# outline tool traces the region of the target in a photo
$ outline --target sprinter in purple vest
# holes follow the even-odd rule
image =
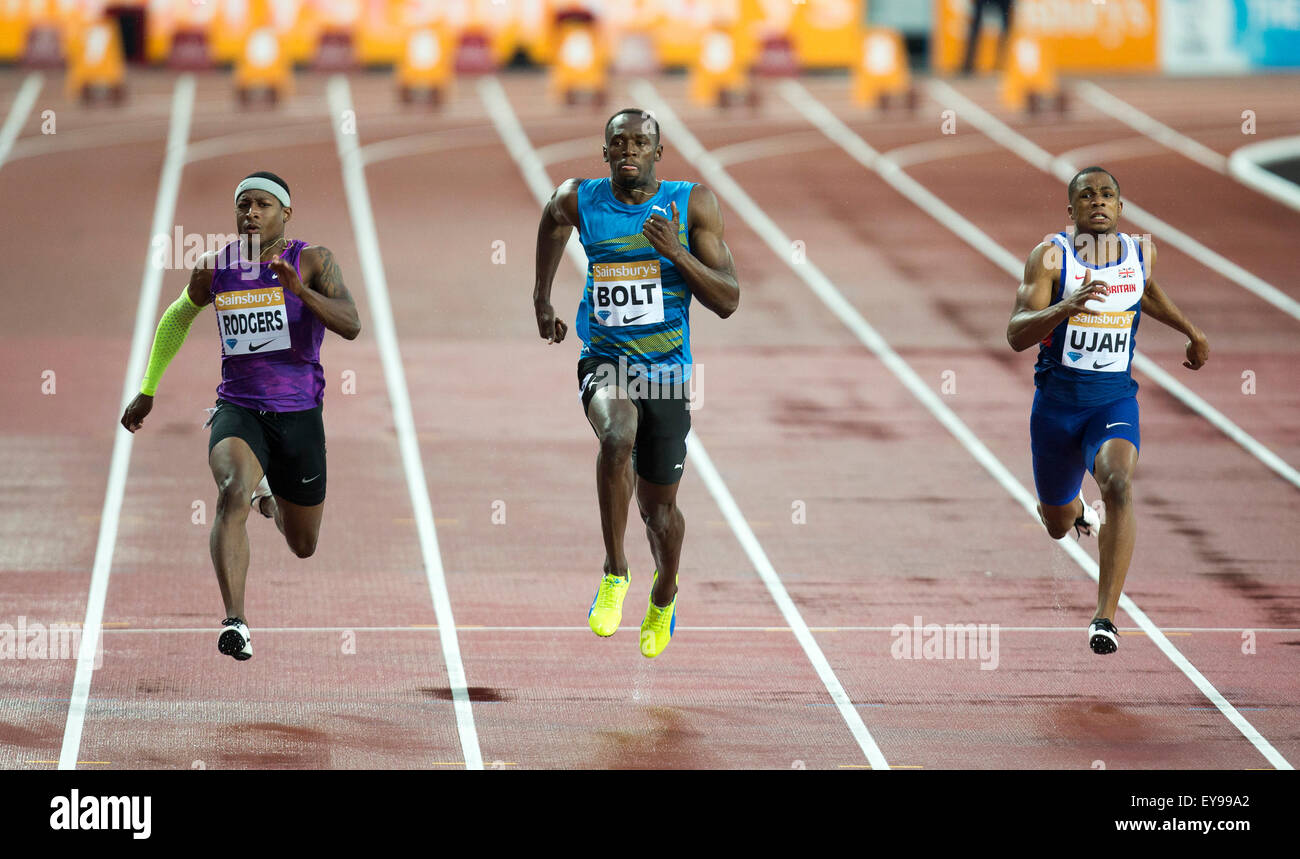
[[[240,181],[234,195],[238,240],[204,257],[193,270],[187,287],[160,320],[140,394],[128,406],[120,423],[134,433],[151,410],[157,385],[202,307],[214,304],[222,355],[222,376],[210,425],[209,465],[218,488],[216,515],[210,538],[210,551],[226,609],[218,644],[220,652],[241,661],[252,657],[251,636],[246,623],[244,601],[249,549],[245,526],[251,503],[275,522],[294,554],[305,559],[315,551],[325,498],[326,464],[322,411],[325,382],[318,351],[326,328],[350,340],[361,331],[357,310],[330,250],[299,240],[287,240],[283,231],[292,214],[288,184],[273,173],[257,172]]]

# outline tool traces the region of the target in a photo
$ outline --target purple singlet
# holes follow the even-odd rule
[[[222,351],[222,381],[216,390],[219,398],[236,405],[274,413],[307,410],[322,404],[325,382],[318,354],[326,326],[295,294],[282,286],[267,264],[240,262],[240,243],[234,242],[221,250],[211,285]],[[292,239],[280,256],[300,273],[299,258],[308,242]]]

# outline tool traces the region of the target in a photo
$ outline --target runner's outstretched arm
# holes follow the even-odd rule
[[[567,331],[567,323],[555,317],[550,298],[554,278],[573,228],[578,225],[577,192],[581,179],[569,179],[560,185],[543,209],[538,229],[533,300],[539,335],[550,343],[562,342]]]
[[[165,371],[185,340],[194,320],[204,306],[211,302],[210,287],[213,271],[213,263],[210,255],[205,255],[191,272],[190,282],[180,296],[165,311],[157,327],[145,376],[142,382],[141,391],[126,408],[120,422],[129,432],[136,432],[152,409],[154,395]]]
[[[309,310],[317,316],[328,329],[349,340],[356,339],[361,328],[356,305],[343,281],[341,271],[330,250],[322,246],[314,246],[303,249],[301,257],[306,287],[292,266],[279,257],[270,262],[269,266],[285,286],[302,300]]]
[[[645,223],[643,233],[660,254],[676,266],[698,301],[721,318],[727,318],[738,308],[740,293],[732,255],[723,238],[723,221],[717,199],[713,192],[703,185],[696,185],[689,198],[690,250],[681,244],[679,237],[680,214],[674,201],[672,205],[673,217],[671,221],[653,213]]]
[[[1207,362],[1209,354],[1208,340],[1202,331],[1193,324],[1158,285],[1153,274],[1157,254],[1154,243],[1149,243],[1146,264],[1147,279],[1141,304],[1142,313],[1180,332],[1189,338],[1186,347],[1186,360],[1183,365],[1191,370],[1197,370]]]

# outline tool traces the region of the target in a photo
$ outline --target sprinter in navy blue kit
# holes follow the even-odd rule
[[[1088,167],[1076,174],[1067,187],[1073,235],[1062,232],[1039,244],[1029,256],[1007,331],[1008,343],[1018,352],[1039,344],[1035,376],[1036,391],[1030,423],[1033,466],[1041,519],[1052,538],[1061,539],[1074,527],[1081,536],[1099,532],[1100,553],[1098,603],[1088,630],[1089,645],[1096,654],[1114,653],[1118,646],[1118,632],[1113,622],[1134,548],[1136,528],[1131,485],[1140,447],[1139,412],[1131,366],[1139,320],[1143,313],[1187,335],[1185,367],[1196,371],[1208,360],[1209,348],[1205,335],[1187,319],[1155,281],[1156,248],[1152,242],[1117,231],[1122,205],[1118,181],[1102,167]],[[1093,472],[1106,507],[1106,527],[1081,494],[1083,471]]]

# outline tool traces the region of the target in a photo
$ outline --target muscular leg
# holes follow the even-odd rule
[[[323,514],[324,502],[311,506],[303,506],[290,502],[278,496],[274,496],[276,526],[284,536],[289,547],[298,558],[308,558],[314,553],[316,546]]]
[[[249,500],[263,473],[261,465],[253,451],[243,439],[231,436],[219,441],[210,452],[209,464],[218,489],[218,496],[215,519],[210,535],[210,552],[220,587],[227,616],[244,619],[244,596],[249,557],[246,523],[250,508]]]
[[[1128,439],[1112,438],[1103,443],[1095,457],[1094,471],[1106,508],[1106,526],[1101,530],[1100,541],[1099,590],[1096,617],[1114,618],[1133,552],[1136,535],[1136,524],[1132,498],[1131,483],[1138,456],[1137,448]]]
[[[637,479],[637,500],[658,572],[658,579],[651,595],[654,604],[660,607],[667,607],[672,601],[677,591],[676,584],[681,547],[684,539],[685,524],[683,515],[675,502],[679,484],[663,485]]]
[[[1077,518],[1083,514],[1083,503],[1081,498],[1076,497],[1071,503],[1061,506],[1038,504],[1038,511],[1041,520],[1052,538],[1058,540],[1066,536],[1073,527]]]
[[[591,399],[586,413],[601,445],[597,458],[597,487],[602,532],[606,553],[603,572],[622,576],[627,574],[628,565],[624,549],[624,540],[633,485],[631,458],[637,432],[638,413],[634,404],[624,396],[615,396],[619,389],[612,387],[603,387]]]

